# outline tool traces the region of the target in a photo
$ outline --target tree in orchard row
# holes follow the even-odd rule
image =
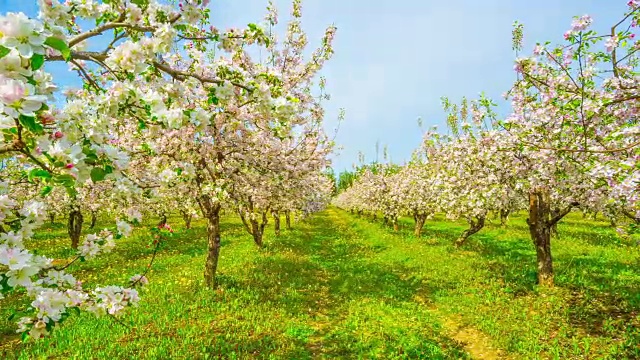
[[[356,174],[351,187],[344,191],[335,199],[334,204],[351,211],[355,211],[359,214],[365,213],[371,215],[374,220],[377,218],[378,213],[382,213],[384,225],[391,224],[395,230],[399,230],[398,218],[401,214],[402,210],[400,202],[399,183],[400,178],[398,174],[400,167],[394,164],[373,163],[367,166],[363,166],[356,170]]]
[[[22,14],[9,13],[0,17],[0,102],[0,119],[3,137],[0,152],[4,160],[18,161],[28,172],[28,181],[42,185],[40,195],[45,196],[52,191],[54,186],[64,186],[72,197],[76,195],[75,183],[83,183],[90,177],[97,179],[107,172],[116,173],[124,167],[123,158],[104,138],[85,136],[91,133],[85,131],[93,125],[83,121],[68,123],[60,113],[50,111],[46,103],[50,101],[55,87],[49,74],[44,71],[43,65],[49,57],[71,60],[69,47],[59,28],[46,21],[42,23],[29,19]],[[89,292],[84,290],[76,279],[63,271],[68,265],[61,267],[54,266],[51,259],[33,254],[24,247],[24,243],[44,221],[46,214],[44,204],[33,199],[22,201],[13,197],[14,182],[10,179],[1,185],[2,234],[0,238],[0,295],[11,292],[24,293],[35,300],[19,320],[19,331],[28,336],[37,337],[43,336],[75,310],[81,309],[96,313],[118,314],[128,305],[138,303],[137,290],[114,286],[101,287]],[[118,230],[108,230],[86,236],[76,258],[91,258],[112,248],[115,239],[125,233],[129,225],[118,221]],[[105,10],[109,5],[77,4],[76,11],[83,12],[92,6],[99,6]],[[142,283],[141,277],[132,282]]]
[[[269,148],[278,144],[272,138],[287,138],[297,127],[303,127],[309,117],[298,114],[322,114],[320,105],[311,94],[313,78],[324,62],[332,54],[331,45],[334,28],[329,28],[321,46],[306,64],[302,60],[302,50],[307,44],[299,26],[289,26],[291,41],[285,42],[284,49],[279,49],[274,38],[255,26],[243,33],[231,31],[223,36],[215,31],[187,36],[183,54],[174,53],[162,61],[154,60],[155,67],[125,69],[122,74],[110,71],[105,73],[109,80],[108,99],[103,99],[104,95],[89,88],[84,90],[83,97],[94,97],[103,109],[120,108],[119,116],[125,119],[110,130],[121,135],[118,145],[132,155],[132,163],[143,172],[125,174],[133,183],[145,188],[164,186],[158,178],[160,173],[175,171],[177,176],[189,183],[188,188],[208,222],[208,253],[204,277],[208,285],[213,286],[220,249],[220,212],[234,185],[244,181],[255,172],[278,170],[278,159],[271,159],[272,154],[279,154]],[[254,63],[244,50],[244,45],[264,45],[269,55],[266,64]],[[207,41],[219,41],[220,48],[230,53],[229,58],[217,53],[212,63],[212,50],[206,47]],[[300,23],[300,2],[294,2],[294,23]],[[267,19],[273,26],[276,22],[275,15],[272,11]],[[142,83],[147,84],[142,91],[132,92]],[[265,157],[266,166],[255,159]]]
[[[294,64],[286,71],[273,72],[267,68],[254,65],[242,50],[243,45],[273,43],[258,26],[221,33],[215,28],[204,30],[208,15],[202,8],[208,1],[190,1],[177,8],[152,1],[136,3],[113,1],[106,3],[72,0],[62,4],[56,0],[40,1],[42,23],[20,14],[8,14],[0,19],[0,55],[2,62],[2,125],[4,140],[0,153],[7,158],[15,158],[30,166],[30,176],[42,186],[42,194],[46,195],[54,185],[63,185],[74,196],[76,184],[89,180],[117,179],[122,187],[136,189],[141,185],[126,171],[131,162],[155,155],[173,159],[176,155],[161,147],[168,141],[166,128],[173,128],[172,135],[182,140],[189,154],[198,154],[195,158],[180,153],[191,161],[199,191],[196,195],[209,220],[210,255],[219,246],[218,203],[212,199],[215,182],[223,178],[226,168],[222,166],[228,149],[241,148],[243,137],[259,126],[270,130],[274,122],[286,120],[294,111],[306,111],[306,99],[293,89],[307,86],[331,51],[330,44],[334,29],[328,32],[323,46],[308,65]],[[3,220],[12,230],[4,235],[0,248],[0,264],[7,267],[1,280],[3,292],[21,287],[37,300],[31,303],[36,315],[20,319],[20,330],[35,337],[46,334],[75,308],[118,314],[126,305],[138,302],[135,290],[113,286],[97,289],[92,293],[83,292],[71,276],[51,267],[50,260],[30,254],[21,244],[42,223],[45,212],[40,204],[28,200],[22,208],[7,195],[3,195]],[[63,111],[50,111],[46,105],[55,88],[43,67],[47,61],[68,61],[83,79],[86,86],[70,95]],[[86,238],[79,256],[90,257],[113,247],[114,232],[103,232]],[[86,51],[89,40],[101,35],[112,35],[112,41],[101,50]],[[219,56],[210,62],[201,55],[208,44],[218,45],[230,58]],[[176,42],[191,42],[191,50],[185,56],[171,50]],[[210,256],[207,262],[208,283],[212,285],[215,268]],[[95,20],[95,27],[82,30],[80,19]],[[118,222],[119,234],[131,230],[126,223]],[[129,220],[139,220],[138,213],[128,212]],[[35,283],[31,278],[41,273],[45,276]],[[132,280],[132,284],[144,283],[141,276]],[[12,193],[8,183],[4,185],[5,193]],[[232,136],[220,142],[222,134]]]
[[[434,169],[426,165],[425,160],[418,151],[413,156],[410,162],[399,170],[397,180],[392,192],[397,193],[397,200],[400,205],[402,213],[413,217],[414,221],[414,235],[419,237],[425,224],[426,220],[432,217],[438,209],[436,204],[437,196],[437,192],[435,191],[433,177],[431,171]]]
[[[469,229],[465,230],[455,242],[456,246],[461,246],[468,237],[478,232],[484,227],[488,213],[493,212],[507,214],[514,210],[522,203],[519,199],[520,195],[514,187],[515,183],[512,168],[516,159],[506,152],[498,151],[487,140],[492,131],[486,121],[486,98],[469,103],[465,98],[460,105],[454,105],[445,98],[443,100],[445,110],[449,112],[447,119],[450,135],[441,135],[434,131],[430,131],[425,134],[422,150],[427,160],[424,165],[432,172],[433,193],[437,194],[434,207],[451,219],[465,218],[470,225]]]
[[[638,150],[640,130],[637,117],[638,107],[637,53],[640,43],[634,39],[640,11],[638,1],[629,1],[629,11],[613,26],[610,34],[600,35],[589,29],[592,20],[587,16],[575,18],[571,29],[564,35],[568,43],[551,49],[548,44],[536,46],[533,57],[517,59],[515,69],[519,77],[507,96],[512,100],[513,112],[504,120],[498,120],[491,110],[493,104],[486,99],[480,99],[472,117],[486,120],[473,126],[456,114],[449,123],[454,136],[429,134],[423,146],[428,160],[424,163],[433,169],[438,201],[436,208],[452,217],[462,216],[475,218],[467,234],[481,227],[488,211],[507,211],[520,208],[519,194],[527,199],[529,215],[527,222],[536,251],[538,263],[538,283],[543,286],[553,286],[553,270],[550,243],[551,235],[556,224],[576,206],[585,211],[624,214],[633,219],[638,219]],[[341,194],[336,202],[352,207],[362,206],[365,200],[375,200],[357,193],[366,187],[355,181],[353,187]],[[514,48],[520,50],[523,29],[518,26],[514,32]],[[464,112],[465,105],[454,110]]]
[[[521,183],[529,198],[529,213],[528,224],[538,257],[538,282],[543,285],[553,285],[553,273],[550,240],[552,227],[575,206],[600,210],[606,204],[634,213],[638,211],[638,150],[640,131],[638,124],[639,94],[637,71],[639,42],[635,39],[640,12],[638,1],[630,1],[628,10],[619,21],[611,27],[610,33],[601,35],[590,29],[592,19],[587,15],[574,19],[571,29],[565,34],[566,44],[551,48],[548,43],[537,45],[531,57],[517,59],[515,69],[519,77],[508,95],[512,102],[513,113],[499,124],[504,130],[501,147],[510,149],[523,159],[522,166],[517,169],[521,175]],[[514,49],[520,51],[521,27],[514,29]]]
[[[300,134],[291,133],[287,138],[274,137],[268,146],[261,145],[253,148],[260,149],[260,154],[255,154],[246,158],[245,166],[235,170],[243,176],[231,187],[230,194],[234,201],[239,215],[246,229],[253,237],[256,244],[261,247],[265,227],[270,217],[274,217],[274,226],[279,234],[279,211],[297,209],[283,209],[281,205],[286,204],[286,200],[304,197],[303,193],[295,192],[306,189],[297,185],[304,183],[306,179],[322,172],[328,165],[327,158],[331,150],[331,144],[321,130],[322,113],[318,113],[317,117],[309,122]]]

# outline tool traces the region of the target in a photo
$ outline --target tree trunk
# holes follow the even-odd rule
[[[258,221],[254,219],[250,219],[251,227],[251,234],[253,237],[255,243],[258,247],[262,247],[263,245],[263,235],[260,229],[260,226]]]
[[[50,214],[49,212],[49,217],[50,223],[52,226],[55,222],[55,213],[51,212]]]
[[[263,243],[263,232],[268,220],[266,216],[267,212],[263,212],[262,219],[262,224],[259,223],[257,219],[255,219],[252,212],[254,207],[250,204],[251,216],[247,219],[243,210],[241,206],[238,209],[238,213],[246,230],[253,238],[255,243],[258,247],[262,247]]]
[[[552,287],[554,283],[554,279],[551,250],[550,251],[551,228],[550,217],[551,213],[549,201],[549,196],[547,190],[532,191],[529,195],[530,206],[529,209],[529,218],[526,220],[529,227],[531,237],[536,248],[538,268],[538,284],[547,287]]]
[[[398,220],[399,219],[395,218],[393,220],[393,227],[394,231],[398,231],[399,229]]]
[[[510,213],[510,210],[502,209],[500,211],[500,219],[501,227],[506,227]]]
[[[220,209],[221,207],[219,203],[214,204],[208,195],[204,195],[199,200],[203,213],[207,220],[207,241],[208,247],[207,256],[205,264],[204,275],[205,283],[208,288],[216,288],[216,282],[215,278],[219,259],[221,245],[220,232]]]
[[[372,220],[373,221],[375,222],[377,219],[377,213],[373,213]]]
[[[182,216],[185,224],[185,228],[187,229],[191,229],[191,224],[193,216],[192,214],[188,212],[182,211]]]
[[[95,227],[97,220],[97,212],[93,211],[91,213],[91,218],[90,229],[93,229]]]
[[[291,230],[291,215],[289,210],[287,210],[286,212],[285,210],[285,214],[286,226],[287,230]]]
[[[68,234],[71,240],[71,244],[72,248],[77,249],[79,245],[80,238],[82,230],[83,216],[80,210],[74,209],[69,212],[68,225]]]
[[[280,216],[278,211],[276,210],[272,211],[272,213],[274,220],[274,231],[276,236],[278,236],[281,234],[280,223]]]
[[[163,227],[167,222],[167,218],[166,214],[163,213],[161,216],[161,218],[158,224],[158,227]]]
[[[414,234],[417,238],[421,236],[422,229],[426,221],[427,215],[425,214],[417,214],[413,217],[415,218],[415,223]]]
[[[467,239],[472,235],[478,232],[484,227],[485,223],[485,216],[476,216],[475,222],[473,218],[468,218],[468,222],[470,226],[469,229],[465,230],[461,235],[455,242],[455,246],[458,247],[462,246]]]

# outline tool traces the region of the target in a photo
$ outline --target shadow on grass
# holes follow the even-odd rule
[[[568,254],[560,247],[575,238],[581,242],[578,246],[588,245],[613,248],[630,247],[621,241],[606,222],[579,219],[574,215],[559,224],[559,238],[552,239],[552,248],[556,273],[556,285],[570,289],[590,293],[590,297],[598,297],[598,293],[616,293],[616,300],[612,302],[611,297],[603,298],[601,302],[615,307],[622,303],[628,303],[630,308],[640,308],[640,286],[638,264],[633,265],[623,263],[611,258],[593,256],[593,248],[584,247],[582,251],[583,256],[577,257]],[[471,236],[460,250],[450,245],[447,249],[452,253],[463,251],[471,251],[482,256],[489,271],[489,276],[503,281],[507,289],[517,295],[524,295],[534,290],[536,283],[537,266],[535,250],[528,236],[528,227],[524,224],[523,215],[511,220],[507,227],[503,228],[495,224],[487,226],[478,233]],[[463,223],[443,223],[437,221],[426,222],[421,239],[428,238],[435,239],[436,244],[451,245],[465,228]],[[382,229],[406,238],[415,238],[412,230],[413,220],[404,218],[400,222],[402,226],[398,232],[379,224]]]
[[[258,303],[281,309],[295,318],[308,318],[308,324],[325,322],[328,316],[332,321],[321,330],[300,330],[303,338],[308,331],[323,345],[317,348],[306,339],[303,343],[310,352],[297,349],[290,355],[295,358],[312,358],[320,352],[326,355],[345,357],[354,357],[356,353],[364,354],[382,349],[387,352],[427,358],[445,358],[439,346],[448,347],[461,357],[465,357],[461,347],[454,341],[435,333],[430,334],[434,339],[424,338],[420,344],[405,344],[405,349],[401,344],[405,335],[388,333],[388,341],[373,345],[363,342],[361,335],[351,334],[345,329],[354,314],[350,310],[353,305],[359,310],[362,303],[393,304],[413,303],[413,298],[419,293],[434,292],[438,289],[426,289],[421,279],[405,275],[413,273],[411,268],[398,264],[379,264],[371,261],[371,256],[384,249],[380,246],[370,245],[359,241],[356,233],[347,234],[336,226],[327,214],[321,213],[309,219],[309,223],[284,233],[280,236],[269,239],[263,253],[258,257],[242,276],[218,276],[222,288],[248,295]]]
[[[266,300],[274,301],[273,294],[285,294],[289,289],[299,293],[295,300],[285,297],[279,299],[278,306],[291,307],[293,312],[301,307],[317,307],[320,288],[325,288],[329,301],[339,307],[344,302],[365,298],[393,298],[397,300],[408,300],[415,294],[421,284],[415,280],[404,280],[397,274],[406,274],[411,272],[409,268],[402,266],[385,266],[366,262],[365,257],[378,249],[342,238],[339,232],[335,232],[330,220],[325,214],[318,214],[313,219],[313,230],[308,227],[284,232],[282,236],[274,238],[250,270],[251,275],[245,278],[243,287],[261,291]]]

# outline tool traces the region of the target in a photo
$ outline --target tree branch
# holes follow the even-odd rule
[[[576,202],[572,202],[568,207],[563,210],[557,215],[549,220],[548,223],[549,227],[554,225],[570,212],[573,208],[579,205],[580,204]]]

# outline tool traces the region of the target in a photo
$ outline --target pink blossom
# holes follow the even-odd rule
[[[605,48],[607,52],[612,52],[618,45],[618,40],[617,36],[610,36],[605,43]]]
[[[26,94],[26,90],[24,84],[20,81],[6,78],[0,75],[0,100],[7,105],[11,105],[24,98]]]
[[[584,15],[579,18],[573,20],[572,24],[572,28],[571,31],[576,32],[583,31],[587,29],[590,25],[592,22],[592,18],[588,15]]]

